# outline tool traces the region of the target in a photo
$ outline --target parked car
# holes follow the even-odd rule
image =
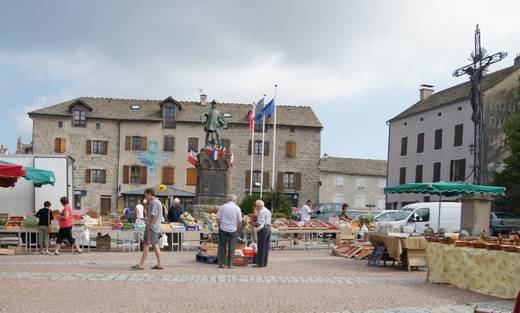
[[[315,212],[313,213],[317,215],[329,212],[334,212],[341,213],[342,211],[342,209],[343,203],[320,203],[316,208]]]
[[[430,227],[437,233],[439,229],[438,221],[439,215],[439,202],[428,202],[424,203],[416,203],[407,205],[397,212],[393,221],[380,221],[378,226],[389,226],[393,228],[400,228],[422,233],[426,228]],[[441,202],[440,223],[442,228],[446,229],[447,232],[456,232],[460,231],[461,208],[461,203],[455,202]]]
[[[399,210],[386,210],[382,211],[379,211],[377,215],[374,215],[374,222],[376,223],[386,221],[393,221],[398,211]]]
[[[499,233],[507,233],[514,230],[520,230],[520,218],[511,213],[507,212],[491,212],[490,221],[490,227],[493,235],[497,235]]]
[[[300,221],[301,219],[301,208],[293,207],[292,206],[291,210],[292,211],[291,218],[293,221]]]

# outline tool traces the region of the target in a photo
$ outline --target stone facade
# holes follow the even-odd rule
[[[119,111],[110,111],[104,119],[99,110],[112,110],[108,106],[127,101],[128,105],[138,102],[148,111],[160,114],[159,101],[110,99],[107,103],[93,107],[92,111],[87,113],[87,122],[85,127],[73,127],[69,106],[74,104],[76,100],[70,101],[57,110],[61,104],[28,114],[33,118],[33,142],[34,152],[40,154],[55,154],[55,138],[66,138],[66,154],[75,159],[75,190],[83,190],[87,192],[81,198],[81,206],[83,210],[92,209],[99,212],[102,197],[110,196],[112,212],[124,205],[118,201],[122,192],[157,186],[163,182],[162,167],[172,167],[174,172],[174,187],[191,192],[195,191],[195,185],[187,185],[187,170],[194,167],[187,162],[188,150],[188,138],[198,138],[199,151],[204,145],[205,134],[202,123],[196,121],[198,112],[208,110],[196,102],[183,103],[183,109],[178,111],[176,128],[163,128],[163,121],[155,115],[150,114],[151,118],[132,119],[122,115],[121,119],[112,118],[109,114],[124,114]],[[320,155],[321,126],[309,107],[290,107],[284,106],[281,111],[284,115],[294,109],[296,117],[302,109],[312,120],[313,125],[278,125],[277,132],[276,165],[275,188],[278,189],[278,173],[293,173],[302,178],[298,188],[282,189],[292,201],[293,206],[301,206],[307,198],[318,202],[319,171],[318,166]],[[230,185],[229,192],[237,195],[241,199],[249,193],[249,186],[246,182],[251,162],[249,142],[251,139],[246,116],[248,105],[227,104],[219,108],[222,113],[232,112],[237,118],[228,122],[229,126],[222,131],[222,138],[230,141],[230,152],[234,153],[234,164],[230,171]],[[153,165],[147,166],[147,175],[146,184],[124,181],[124,169],[138,166],[143,167],[142,158],[153,161]],[[270,179],[264,183],[264,190],[268,191],[271,184],[273,147],[272,146],[273,132],[272,125],[268,125],[265,137],[268,153],[264,158],[264,169]],[[86,140],[107,141],[108,155],[87,154]],[[87,183],[86,177],[87,169],[106,169],[106,183]],[[131,149],[127,150],[127,137],[138,137],[146,137],[146,149],[137,151]],[[286,143],[289,141],[296,143],[296,155],[292,157],[286,156]],[[165,136],[174,137],[173,151],[165,151]],[[254,155],[254,170],[260,170],[261,155]],[[107,100],[103,98],[79,98],[88,101]],[[261,140],[261,133],[255,133],[255,140]]]

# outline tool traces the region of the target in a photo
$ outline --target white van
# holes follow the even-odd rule
[[[439,202],[427,202],[425,203],[416,203],[407,205],[397,212],[393,221],[383,221],[378,223],[378,227],[388,227],[398,229],[402,229],[406,232],[414,232],[423,233],[426,228],[430,227],[437,233],[439,229]],[[440,228],[446,229],[446,232],[459,232],[461,219],[461,203],[457,202],[441,202],[441,209]]]

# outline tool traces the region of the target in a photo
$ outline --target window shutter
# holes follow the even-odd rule
[[[186,185],[189,186],[195,186],[197,183],[197,173],[196,168],[188,168],[186,171]]]
[[[302,190],[301,189],[301,173],[295,173],[295,189],[298,191]]]
[[[85,177],[85,181],[86,183],[90,183],[91,181],[91,171],[90,169],[86,169]]]
[[[249,191],[251,179],[251,174],[250,170],[246,170],[245,181],[245,186]]]
[[[103,144],[103,153],[104,155],[108,155],[108,141],[104,141]]]
[[[277,175],[277,189],[278,191],[282,191],[283,189],[283,172],[278,172]]]
[[[141,167],[140,175],[141,173],[140,182],[142,184],[147,184],[147,168],[148,167],[145,166]]]
[[[129,182],[130,170],[129,166],[123,166],[123,184],[128,184]]]
[[[268,156],[269,154],[269,143],[270,142],[266,141],[264,143],[264,156]]]
[[[147,151],[147,137],[141,137],[141,150],[143,151]]]
[[[263,189],[269,189],[270,185],[270,179],[269,181],[270,175],[269,177],[269,172],[264,172],[263,175]]]
[[[287,157],[290,157],[291,155],[291,142],[286,142],[286,152],[285,152]]]
[[[101,176],[101,181],[104,185],[106,182],[106,170],[102,170],[101,173],[102,178]]]
[[[64,153],[66,151],[65,144],[65,138],[59,138],[59,153]]]
[[[251,139],[250,141],[249,139],[248,150],[248,155],[251,155],[252,143]]]
[[[293,142],[292,145],[292,157],[296,157],[297,153],[297,146],[296,142]]]
[[[131,146],[132,140],[131,136],[126,136],[125,143],[125,149],[126,151],[130,151],[131,150]]]
[[[54,152],[56,153],[60,153],[60,138],[55,138],[55,145]]]
[[[163,167],[162,172],[162,183],[166,185],[173,185],[174,183],[174,168],[170,167]]]
[[[91,154],[92,152],[92,142],[91,140],[87,140],[86,143],[86,154]]]

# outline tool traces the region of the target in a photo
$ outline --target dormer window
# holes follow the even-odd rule
[[[175,128],[176,126],[176,106],[173,104],[165,104],[163,107],[163,127],[166,128]]]
[[[82,127],[86,126],[86,110],[77,108],[79,109],[73,109],[73,126],[77,126]]]

